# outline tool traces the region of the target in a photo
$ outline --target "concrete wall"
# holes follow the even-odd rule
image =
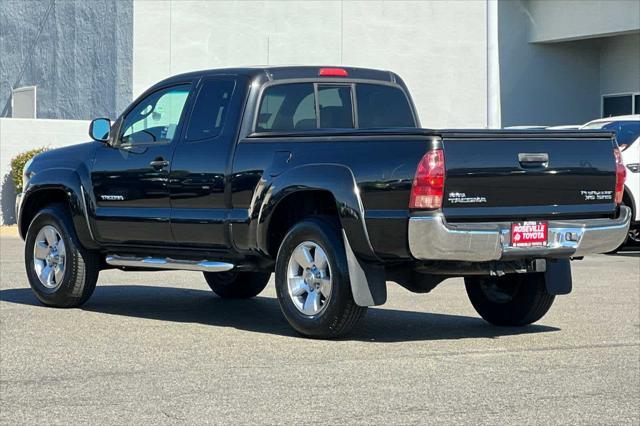
[[[636,14],[640,20],[638,4],[614,0],[610,2],[594,1],[559,1],[515,0],[499,2],[499,35],[502,126],[577,124],[583,123],[601,116],[601,94],[640,91],[640,34],[625,34],[634,25],[634,19],[621,18],[625,13]],[[613,37],[612,33],[625,33]]]
[[[10,96],[12,88],[36,85],[38,97],[37,118],[76,119],[88,119],[101,116],[114,117],[131,101],[132,33],[132,16],[133,8],[131,0],[98,0],[32,1],[0,0],[0,117],[10,117]]]
[[[73,120],[20,119],[16,118],[0,118],[0,224],[8,224],[15,223],[14,211],[15,197],[15,188],[10,176],[10,161],[15,155],[28,150],[41,147],[47,147],[54,148],[89,141],[88,132],[89,121]]]
[[[531,23],[530,30],[530,41],[541,42],[563,41],[596,37],[640,30],[640,2],[635,0],[528,0],[527,7]]]
[[[133,91],[135,96],[152,84],[167,76],[191,70],[242,65],[277,64],[341,64],[394,70],[404,78],[414,96],[423,126],[430,127],[484,127],[486,123],[486,1],[440,1],[434,2],[396,1],[242,1],[133,1]]]
[[[640,34],[629,35],[610,37],[603,39],[600,48],[600,93],[605,94],[635,92],[640,92]]]
[[[600,43],[596,40],[577,41],[551,44],[529,43],[529,30],[535,23],[528,9],[526,0],[500,1],[499,8],[499,35],[502,126],[523,125],[545,125],[580,124],[600,116]]]

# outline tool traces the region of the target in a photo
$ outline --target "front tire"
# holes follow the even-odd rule
[[[270,278],[270,273],[243,271],[241,272],[232,270],[227,272],[203,272],[206,281],[215,294],[222,298],[233,299],[246,299],[254,297],[264,290]]]
[[[554,300],[555,296],[548,293],[546,287],[544,274],[512,274],[500,277],[465,277],[465,285],[468,296],[475,309],[482,318],[492,324],[500,326],[524,326],[535,322],[542,318],[549,310]]]
[[[318,219],[308,219],[293,226],[286,235],[278,251],[275,276],[277,297],[283,313],[290,325],[302,335],[315,338],[334,338],[348,333],[360,320],[366,312],[367,308],[358,306],[353,299],[349,277],[345,250],[337,227],[329,222]]]
[[[43,209],[35,216],[28,229],[25,242],[25,264],[29,283],[36,296],[44,305],[61,308],[67,308],[78,307],[87,301],[92,294],[95,288],[100,268],[100,258],[97,252],[85,249],[79,243],[65,205],[56,204]]]

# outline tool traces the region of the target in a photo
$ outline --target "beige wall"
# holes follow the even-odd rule
[[[136,0],[134,4],[133,77],[134,96],[164,77],[191,70],[244,65],[277,64],[341,64],[394,70],[404,78],[413,95],[424,127],[484,127],[486,123],[486,3],[482,1],[441,1],[427,2],[405,1],[242,1],[152,1]]]
[[[548,42],[598,37],[640,30],[640,1],[635,0],[528,0],[527,5],[530,24],[530,32],[529,37],[531,42]]]

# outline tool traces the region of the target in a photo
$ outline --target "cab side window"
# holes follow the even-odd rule
[[[125,117],[123,121],[119,144],[141,144],[170,143],[176,135],[176,131],[190,90],[190,85],[184,84],[159,90],[149,95],[135,106]]]
[[[189,124],[187,128],[186,139],[190,141],[194,141],[215,138],[222,132],[224,125],[229,103],[233,94],[235,84],[235,80],[216,80],[205,81],[198,93],[193,111],[189,120]]]

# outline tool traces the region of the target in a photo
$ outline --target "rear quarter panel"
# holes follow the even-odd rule
[[[231,187],[235,221],[233,234],[235,245],[248,247],[249,236],[248,221],[243,212],[250,211],[255,190],[267,189],[271,181],[286,170],[310,164],[337,164],[345,166],[352,171],[364,209],[366,225],[371,244],[377,255],[383,258],[405,258],[409,255],[407,241],[408,204],[412,181],[419,161],[434,141],[424,136],[398,136],[386,135],[380,136],[277,138],[247,138],[238,144],[234,160]],[[281,165],[282,152],[290,153],[289,162]]]

